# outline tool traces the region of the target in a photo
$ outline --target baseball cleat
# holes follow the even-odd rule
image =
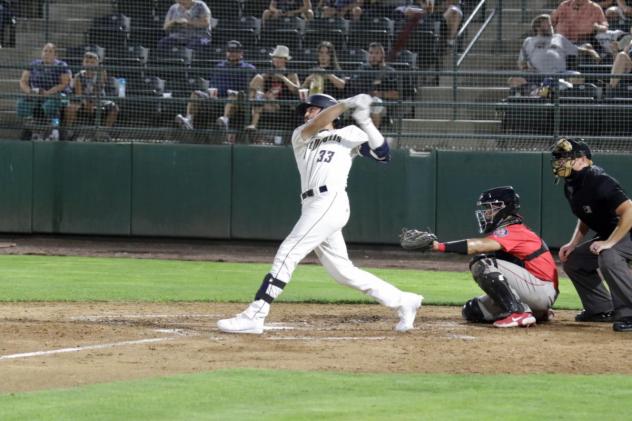
[[[494,326],[500,328],[523,327],[527,327],[536,324],[536,319],[531,312],[524,312],[522,313],[513,313],[505,318],[497,320],[493,323]]]
[[[217,323],[219,330],[226,333],[258,334],[263,334],[264,319],[260,318],[251,318],[243,312],[232,318],[219,320]]]
[[[422,306],[423,296],[417,294],[405,292],[402,298],[402,303],[398,309],[398,315],[400,319],[394,329],[398,332],[405,332],[413,329],[417,311]]]

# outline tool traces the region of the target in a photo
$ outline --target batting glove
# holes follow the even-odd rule
[[[360,94],[343,100],[342,101],[348,109],[354,108],[369,108],[372,102],[372,97],[366,94]]]
[[[353,110],[352,116],[357,124],[361,127],[366,125],[370,123],[371,122],[370,115],[370,108],[357,107],[354,111]]]

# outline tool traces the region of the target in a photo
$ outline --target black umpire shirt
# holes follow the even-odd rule
[[[593,165],[585,168],[565,180],[564,192],[573,213],[592,230],[597,233],[601,241],[606,240],[615,228],[619,219],[615,211],[618,206],[629,198],[615,179],[608,175],[602,168]]]

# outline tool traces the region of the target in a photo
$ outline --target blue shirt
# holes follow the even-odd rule
[[[216,67],[209,78],[211,87],[217,87],[219,96],[227,96],[227,90],[243,91],[247,91],[249,83],[255,73],[255,66],[242,60],[237,65],[231,64],[229,61],[225,60],[216,65]]]
[[[47,65],[40,59],[37,59],[32,62],[27,69],[30,73],[29,83],[31,88],[37,88],[45,90],[49,90],[60,83],[62,74],[66,74],[71,75],[71,71],[66,62],[56,59],[53,64]],[[62,92],[69,93],[70,89],[69,86]]]

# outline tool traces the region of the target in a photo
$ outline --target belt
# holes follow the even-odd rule
[[[324,185],[317,188],[318,189],[310,189],[306,191],[301,194],[301,197],[303,200],[309,197],[313,197],[316,193],[315,190],[316,190],[320,193],[323,193],[328,191],[328,189],[326,185]]]

